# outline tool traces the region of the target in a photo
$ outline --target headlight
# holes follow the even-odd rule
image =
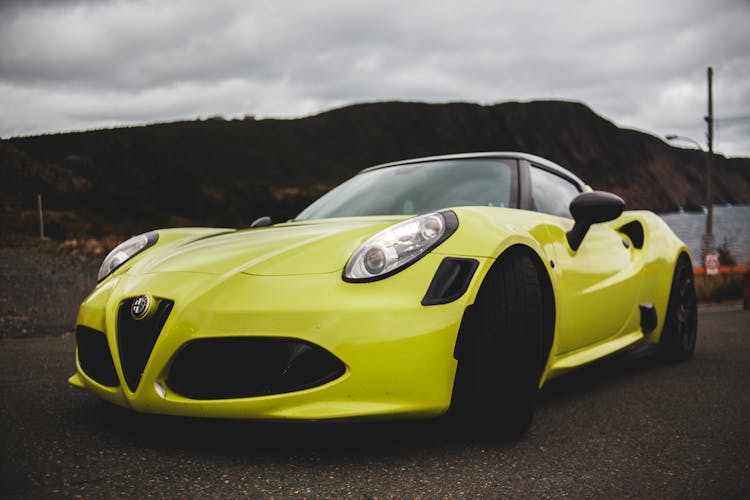
[[[344,270],[343,279],[351,282],[374,281],[388,277],[414,262],[447,238],[455,231],[458,225],[458,221],[454,213],[450,211],[426,214],[412,218],[390,227],[378,233],[365,242],[350,258]]]
[[[158,239],[158,233],[154,232],[149,232],[131,238],[120,244],[109,253],[104,260],[100,268],[98,275],[98,281],[102,280],[113,272],[124,263],[137,254],[156,243]]]

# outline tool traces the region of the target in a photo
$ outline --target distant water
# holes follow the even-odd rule
[[[715,206],[713,212],[713,230],[716,247],[721,246],[725,242],[738,264],[750,264],[750,205]],[[685,242],[690,249],[695,263],[700,262],[701,250],[701,238],[705,231],[706,215],[702,213],[669,213],[660,215],[675,233],[679,237]]]

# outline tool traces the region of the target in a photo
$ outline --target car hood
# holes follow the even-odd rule
[[[188,272],[219,275],[240,272],[257,275],[284,275],[319,274],[341,271],[352,254],[365,240],[377,232],[407,217],[363,217],[280,224],[270,227],[235,231],[174,243],[161,248],[157,245],[153,250],[149,251],[130,269],[129,274],[134,275],[168,272]]]

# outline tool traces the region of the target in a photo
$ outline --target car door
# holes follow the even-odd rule
[[[572,227],[574,222],[568,208],[571,201],[581,192],[576,184],[556,173],[538,166],[530,165],[529,172],[530,190],[532,209],[546,215],[544,220],[549,238],[546,250],[552,258],[556,280],[558,355],[590,346],[638,328],[638,321],[634,316],[638,294],[638,256],[627,238],[617,230],[619,226],[617,220],[606,223],[592,224],[577,251],[573,251],[569,246],[566,234]]]

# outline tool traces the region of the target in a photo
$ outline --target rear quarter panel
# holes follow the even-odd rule
[[[692,259],[689,249],[673,232],[662,218],[650,211],[627,211],[616,222],[617,228],[634,220],[641,222],[644,232],[642,280],[640,298],[640,303],[653,303],[656,309],[658,322],[655,330],[645,338],[652,344],[659,341],[664,324],[674,270],[679,256],[684,253]]]

